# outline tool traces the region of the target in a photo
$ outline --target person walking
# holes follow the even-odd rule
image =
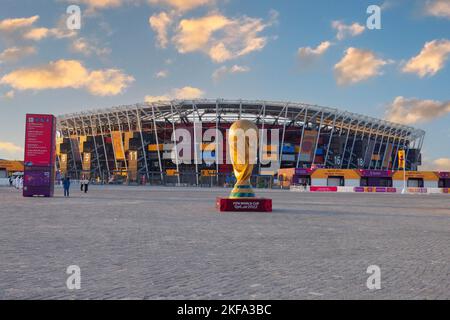
[[[83,180],[84,188],[84,193],[87,193],[88,191],[89,181],[90,180],[86,178]]]
[[[69,197],[70,182],[70,178],[69,177],[65,177],[63,181],[64,195],[65,197]]]

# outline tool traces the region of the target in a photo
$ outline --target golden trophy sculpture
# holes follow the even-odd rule
[[[257,162],[258,140],[258,128],[253,122],[246,120],[240,120],[233,123],[228,132],[228,146],[234,173],[237,181],[228,198],[217,198],[216,207],[222,212],[272,212],[272,199],[257,198],[253,192],[250,180],[253,172],[254,167]]]
[[[258,142],[258,129],[255,124],[247,120],[239,120],[230,127],[228,135],[228,143],[230,150],[230,154],[234,172],[237,181],[231,193],[230,198],[255,198],[255,195],[252,189],[250,180],[257,157],[256,158],[256,153]]]

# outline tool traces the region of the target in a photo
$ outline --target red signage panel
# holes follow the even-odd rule
[[[25,166],[53,166],[55,161],[55,117],[52,115],[26,114],[25,152],[24,159]]]
[[[53,115],[31,114],[26,114],[26,121],[25,144],[24,167],[24,173],[23,196],[27,197],[38,196],[44,196],[49,197],[53,196],[54,187],[55,169],[56,123],[56,119]]]
[[[310,189],[311,192],[337,192],[338,190],[339,189],[335,186],[311,186]]]

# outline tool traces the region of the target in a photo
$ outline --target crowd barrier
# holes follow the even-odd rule
[[[319,186],[302,186],[294,185],[290,187],[290,191],[299,192],[324,192],[357,193],[402,193],[402,188],[384,187],[349,187]],[[406,190],[408,194],[450,194],[449,188],[412,188],[410,187]]]
[[[397,188],[387,187],[354,187],[352,192],[365,193],[395,193],[397,192]]]

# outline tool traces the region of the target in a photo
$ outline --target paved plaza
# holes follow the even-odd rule
[[[214,206],[216,196],[227,196],[228,189],[202,189],[112,186],[91,188],[88,194],[83,194],[74,186],[70,198],[62,198],[62,189],[57,189],[55,198],[24,198],[14,189],[0,187],[0,299],[403,299],[450,299],[450,195],[326,194],[297,193],[283,190],[258,191],[258,195],[273,198],[274,213],[218,213]],[[81,290],[70,291],[66,286],[66,268],[77,264],[81,269]],[[365,272],[371,264],[381,267],[381,290],[369,290],[365,284],[369,275]]]

